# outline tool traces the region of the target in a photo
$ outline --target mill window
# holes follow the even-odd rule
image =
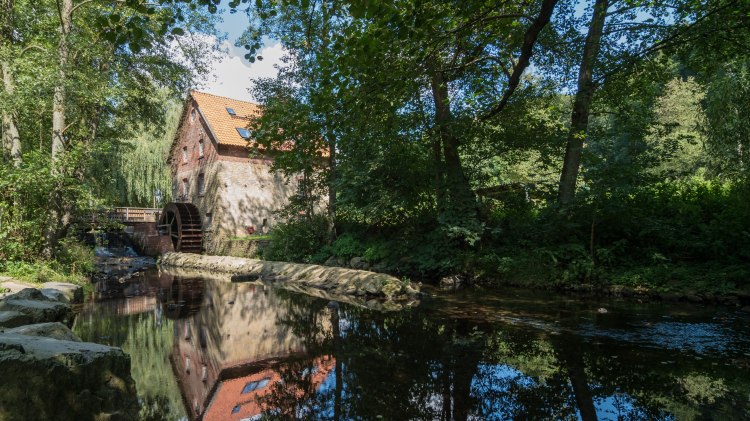
[[[199,173],[197,181],[198,185],[198,193],[202,195],[205,193],[205,185],[204,180],[205,178],[203,173]]]
[[[240,136],[245,139],[249,139],[251,137],[251,133],[248,129],[240,127],[236,127],[236,129]]]

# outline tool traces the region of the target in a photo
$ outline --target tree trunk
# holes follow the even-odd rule
[[[458,149],[460,140],[454,135],[450,126],[453,117],[450,110],[448,86],[441,72],[435,71],[431,78],[431,86],[435,108],[435,122],[442,147],[443,162],[437,162],[438,167],[443,164],[448,206],[455,214],[448,216],[452,219],[458,217],[462,219],[477,219],[477,209],[475,203],[475,198],[468,181],[463,170]]]
[[[521,53],[516,63],[513,67],[512,73],[509,75],[508,86],[498,104],[481,118],[486,119],[498,114],[506,107],[519,84],[524,71],[529,66],[533,51],[534,46],[541,32],[549,22],[558,0],[543,0],[540,11],[530,26],[526,30],[521,48]]]
[[[44,253],[46,258],[53,258],[58,242],[70,222],[70,211],[64,200],[62,189],[63,168],[60,161],[65,149],[64,133],[66,129],[66,88],[69,60],[69,51],[68,38],[72,24],[73,0],[60,0],[59,6],[60,28],[60,38],[58,46],[58,79],[55,85],[53,97],[52,130],[51,159],[51,173],[53,177],[60,177],[50,193],[50,207],[48,223],[45,234],[46,243]]]
[[[336,177],[336,143],[335,139],[331,134],[328,144],[329,154],[328,163],[329,167],[328,186],[328,208],[329,230],[329,240],[332,244],[335,240],[337,235],[336,228],[336,191],[335,187]]]
[[[336,138],[333,133],[329,133],[327,139],[329,155],[328,160],[329,171],[327,183],[328,185],[328,205],[327,209],[329,222],[329,231],[328,235],[330,244],[334,242],[337,236],[336,229],[336,190],[335,186],[336,178]],[[328,53],[329,45],[329,35],[330,15],[331,13],[330,6],[326,0],[321,3],[322,17],[322,37],[321,52],[324,54]],[[325,120],[329,122],[332,120],[331,116],[333,112],[329,107]],[[322,95],[327,96],[331,95],[330,89],[326,89],[327,91]]]
[[[17,125],[17,115],[15,109],[11,106],[3,110],[2,115],[2,141],[5,154],[13,163],[17,167],[21,162],[21,149],[20,136]],[[0,47],[5,54],[9,54],[12,43],[14,14],[14,0],[0,0],[0,41]],[[8,100],[13,97],[15,89],[15,82],[9,56],[0,61],[0,71],[2,74],[4,95]]]
[[[583,146],[586,136],[591,104],[596,87],[593,81],[593,72],[597,59],[608,6],[608,0],[596,0],[593,10],[593,14],[584,45],[583,55],[579,69],[577,93],[575,97],[562,172],[559,183],[558,202],[563,205],[569,204],[574,199],[576,183],[579,171]]]
[[[439,135],[432,134],[431,149],[435,167],[435,186],[437,207],[438,213],[442,214],[446,210],[445,200],[445,196],[444,166],[442,156],[442,147]]]
[[[18,116],[12,107],[3,111],[2,116],[2,138],[6,154],[16,167],[22,163],[20,136],[16,122]],[[3,84],[7,97],[12,97],[14,93],[15,84],[12,72],[11,67],[8,61],[3,61],[0,65],[0,72],[2,70]]]
[[[65,109],[67,74],[69,62],[69,53],[68,38],[72,24],[72,14],[73,4],[72,0],[62,0],[59,4],[60,10],[60,39],[58,47],[58,80],[54,88],[53,101],[52,128],[52,146],[51,150],[53,165],[53,171],[58,171],[59,159],[64,150],[65,145],[64,134],[66,127]]]

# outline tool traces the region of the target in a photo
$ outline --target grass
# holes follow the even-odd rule
[[[38,262],[31,263],[23,262],[6,262],[1,266],[0,276],[7,276],[25,282],[33,284],[42,284],[46,282],[62,282],[75,284],[85,286],[89,284],[89,279],[87,275],[80,273],[73,273],[67,272],[58,267],[56,263]]]
[[[229,238],[230,241],[264,241],[269,240],[271,239],[271,235],[265,234],[257,234],[259,235],[238,236],[234,236]]]

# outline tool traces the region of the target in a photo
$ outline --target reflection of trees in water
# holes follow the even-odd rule
[[[325,301],[308,296],[279,289],[275,289],[272,293],[280,298],[276,302],[281,308],[277,313],[279,317],[277,317],[276,324],[279,329],[290,329],[295,336],[302,339],[308,355],[324,355],[331,351],[332,341],[332,333],[329,310]]]
[[[102,312],[100,308],[94,307],[83,312],[76,322],[75,331],[83,340],[122,347],[131,359],[131,374],[136,383],[137,394],[141,403],[140,418],[144,420],[175,420],[183,418],[185,414],[179,389],[171,366],[167,357],[172,350],[174,337],[173,330],[173,321],[160,317],[160,307],[151,312],[118,317],[116,313]]]
[[[178,279],[161,275],[157,284],[140,281],[145,291],[158,291],[158,305],[147,313],[116,318],[115,314],[157,304],[156,298],[139,307],[137,299],[108,301],[82,311],[74,329],[85,340],[123,347],[133,358],[133,372],[144,407],[144,419],[175,419],[181,411],[179,394],[168,361],[164,358],[173,348],[176,333],[185,333],[185,323],[192,327],[192,345],[209,367],[209,380],[227,365],[246,357],[251,360],[275,357],[274,367],[285,381],[272,384],[260,403],[270,418],[299,417],[322,419],[373,418],[379,414],[388,419],[501,419],[512,418],[545,419],[593,418],[606,412],[609,418],[662,419],[671,414],[678,419],[746,419],[749,408],[750,381],[747,377],[748,358],[739,356],[717,357],[654,347],[641,347],[616,339],[551,333],[554,317],[543,318],[531,301],[519,302],[505,313],[526,314],[526,320],[544,320],[538,329],[506,322],[514,317],[488,317],[496,302],[477,309],[469,303],[437,308],[439,315],[424,307],[395,313],[380,313],[345,305],[328,307],[326,301],[257,285]],[[308,378],[304,374],[319,369],[324,356],[330,369],[325,378]],[[170,303],[175,317],[188,316],[173,322],[166,317]]]
[[[646,419],[661,419],[670,417],[681,420],[716,419],[745,419],[750,410],[750,380],[746,373],[730,364],[725,364],[727,357],[722,355],[710,356],[687,352],[677,353],[672,350],[657,348],[638,347],[610,340],[594,343],[586,342],[582,353],[594,401],[599,402],[607,396],[622,406],[618,410],[631,418]],[[727,385],[726,389],[711,402],[693,400],[682,384],[683,378],[700,375],[710,383]]]
[[[555,335],[542,330],[497,323],[493,324],[454,318],[440,318],[419,309],[385,314],[348,306],[326,308],[324,302],[283,292],[286,317],[276,322],[291,328],[303,341],[310,357],[330,355],[335,359],[335,376],[327,380],[326,387],[316,387],[298,374],[310,367],[310,361],[279,369],[285,381],[263,398],[268,414],[281,417],[304,414],[319,419],[371,418],[380,415],[387,419],[577,419],[590,420],[602,415],[627,419],[663,419],[675,415],[682,419],[710,418],[716,409],[741,418],[746,414],[747,402],[732,406],[736,399],[747,395],[748,380],[741,380],[741,374],[715,366],[715,358],[696,359],[694,355],[681,355],[666,349],[640,349],[629,343],[612,341],[602,344],[578,335]],[[712,384],[721,384],[724,392],[712,394],[705,391]],[[321,332],[321,320],[329,319],[332,329]],[[739,386],[734,400],[727,397],[733,386]]]
[[[323,302],[288,294],[285,301],[287,318],[278,323],[292,326],[293,331],[302,338],[309,356],[332,355],[335,360],[334,376],[328,380],[328,387],[318,389],[299,373],[312,368],[309,362],[284,367],[281,374],[285,381],[264,397],[264,403],[273,416],[314,414],[316,418],[348,419],[381,415],[387,419],[466,419],[473,404],[471,393],[471,381],[480,357],[480,348],[469,342],[451,340],[469,328],[467,323],[459,321],[437,322],[417,316],[411,312],[392,313],[383,318],[381,314],[357,308],[327,308]],[[435,403],[436,397],[446,397],[447,407]],[[323,320],[328,320],[332,329],[326,329]]]

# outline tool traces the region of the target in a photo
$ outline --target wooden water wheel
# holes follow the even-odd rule
[[[199,210],[192,203],[176,203],[172,202],[167,204],[163,210],[158,225],[158,230],[161,235],[169,235],[171,239],[175,251],[189,253],[201,253],[202,249],[203,233],[201,219]]]

